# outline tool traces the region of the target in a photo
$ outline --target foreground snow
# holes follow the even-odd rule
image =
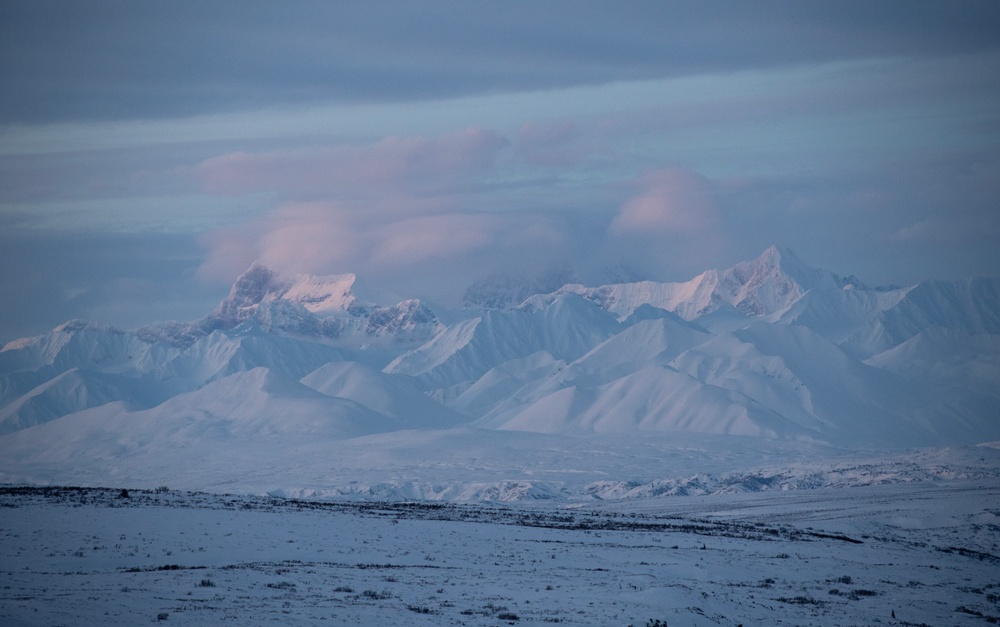
[[[131,625],[155,622],[200,625],[230,621],[241,624],[543,625],[644,625],[655,618],[676,625],[977,625],[1000,617],[1000,485],[996,480],[945,482],[693,497],[665,497],[572,507],[321,502],[169,491],[132,491],[126,499],[116,489],[0,488],[0,623],[7,625],[103,624]]]

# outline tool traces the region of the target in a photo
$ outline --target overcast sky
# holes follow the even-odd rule
[[[210,2],[5,0],[0,6],[0,295],[0,342],[45,331],[70,318],[89,318],[127,328],[162,319],[194,319],[208,312],[240,272],[258,260],[283,272],[356,273],[371,285],[452,304],[471,281],[499,270],[538,273],[557,266],[592,284],[615,274],[684,281],[702,270],[754,257],[771,244],[791,248],[807,263],[876,284],[1000,274],[1000,2],[797,2]]]

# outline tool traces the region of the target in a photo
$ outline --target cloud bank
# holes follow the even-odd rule
[[[559,155],[577,136],[573,124],[526,125],[510,138],[478,127],[438,136],[390,136],[370,143],[311,146],[302,149],[252,153],[235,152],[204,160],[194,170],[206,193],[237,196],[262,192],[281,199],[275,208],[254,221],[217,231],[204,239],[208,252],[197,273],[204,279],[227,282],[253,262],[262,262],[283,272],[350,272],[399,286],[416,282],[439,298],[454,299],[468,283],[494,270],[540,273],[551,266],[572,267],[579,275],[597,277],[608,268],[625,266],[640,273],[692,252],[718,249],[724,218],[713,202],[711,181],[693,171],[677,167],[661,168],[615,184],[615,199],[595,210],[527,211],[496,199],[519,187],[508,183],[494,189],[508,172],[579,164],[593,158],[587,150],[577,149],[572,157]],[[434,280],[443,276],[460,278],[459,282]]]

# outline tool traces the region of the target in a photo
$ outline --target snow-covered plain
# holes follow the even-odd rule
[[[655,498],[611,505],[561,508],[534,505],[350,503],[165,491],[131,491],[126,499],[116,490],[53,488],[0,488],[0,624],[9,625],[239,624],[484,625],[645,625],[654,619],[677,625],[979,625],[1000,621],[1000,486],[994,481],[905,484],[773,493]]]

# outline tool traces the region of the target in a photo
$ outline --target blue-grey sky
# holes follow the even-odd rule
[[[808,263],[877,284],[1000,273],[1000,2],[843,2],[201,2],[8,0],[0,5],[0,259],[0,342],[43,331],[76,316],[128,328],[161,319],[192,319],[207,312],[242,270],[259,260],[285,272],[356,273],[366,282],[401,294],[454,302],[469,282],[500,269],[535,273],[554,266],[572,268],[583,281],[597,281],[613,272],[671,281],[754,256],[771,244],[789,247]]]

